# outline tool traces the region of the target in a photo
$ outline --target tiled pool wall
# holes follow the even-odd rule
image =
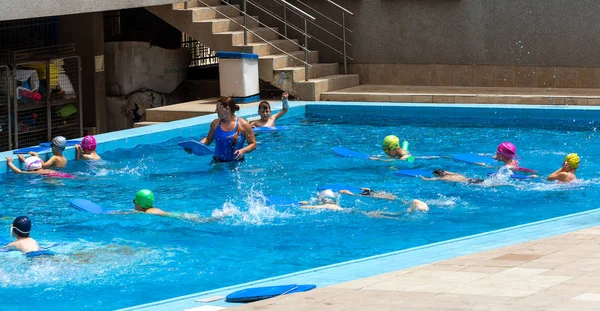
[[[290,103],[290,109],[284,118],[300,116],[306,113],[327,116],[354,115],[373,116],[426,118],[439,117],[464,117],[507,118],[554,119],[573,121],[600,121],[600,107],[572,106],[499,105],[475,104],[441,104],[389,103],[309,102],[298,101]],[[178,137],[187,137],[199,139],[205,136],[208,131],[211,121],[217,118],[215,114],[149,126],[95,135],[98,145],[97,150],[99,154],[120,149],[130,149],[142,145],[162,143]],[[10,171],[4,159],[8,156],[16,158],[12,151],[0,152],[0,174]],[[257,116],[257,107],[248,107],[240,110],[238,115],[245,118]],[[76,155],[74,147],[68,147],[63,154],[70,160],[74,160]],[[43,160],[47,160],[51,155],[51,150],[39,153]],[[280,103],[273,105],[273,110],[280,109]],[[14,162],[19,165],[19,161]]]
[[[592,106],[557,106],[525,105],[479,104],[423,104],[409,103],[405,104],[391,103],[379,103],[373,102],[367,103],[319,102],[306,105],[306,113],[327,116],[337,116],[344,114],[371,116],[406,117],[414,118],[456,117],[509,118],[537,119],[541,120],[555,119],[585,121],[600,121],[600,107]]]

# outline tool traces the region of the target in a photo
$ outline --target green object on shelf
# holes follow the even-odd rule
[[[62,106],[59,110],[58,108],[57,115],[58,115],[62,117],[67,117],[77,112],[77,108],[72,104],[68,104],[64,106]]]

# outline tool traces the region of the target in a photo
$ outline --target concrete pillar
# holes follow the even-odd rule
[[[107,117],[105,73],[103,68],[97,68],[95,59],[104,57],[104,37],[103,12],[81,14],[60,16],[60,30],[59,41],[62,43],[75,43],[76,50],[81,59],[82,73],[82,84],[83,127],[95,127],[98,133],[106,132],[107,128]]]

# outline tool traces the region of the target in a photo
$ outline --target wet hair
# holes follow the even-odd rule
[[[444,176],[446,172],[445,171],[441,169],[436,169],[438,170],[434,170],[433,173],[434,176]]]
[[[228,96],[226,97],[221,97],[216,101],[218,102],[225,107],[229,107],[232,113],[236,113],[235,112],[240,110],[240,108],[237,104],[232,97]]]
[[[13,221],[12,225],[12,229],[11,231],[20,237],[29,237],[29,234],[31,230],[31,223],[28,217],[26,216],[19,216]]]
[[[259,112],[261,109],[268,108],[270,111],[271,109],[269,102],[265,101],[261,101],[259,104],[258,108]]]

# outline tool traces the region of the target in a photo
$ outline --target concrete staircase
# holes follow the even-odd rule
[[[243,32],[242,27],[219,14],[214,9],[230,17],[239,23],[243,25],[243,17],[240,12],[227,5],[221,5],[221,0],[203,0],[210,8],[195,0],[190,0],[185,8],[184,2],[171,5],[148,7],[147,10],[153,13],[173,26],[216,51],[226,51],[254,53],[259,55],[259,78],[287,92],[301,100],[320,100],[320,94],[324,92],[347,88],[359,85],[359,78],[357,74],[339,75],[339,63],[319,63],[319,51],[311,51],[308,55],[308,61],[313,67],[309,68],[309,81],[304,81],[305,67],[302,63],[274,48],[253,34],[248,33],[248,45],[243,45]],[[266,27],[260,27],[257,21],[247,18],[247,27],[272,44],[302,60],[305,60],[304,51],[288,40],[280,38],[277,34]],[[298,43],[297,39],[291,40]]]

